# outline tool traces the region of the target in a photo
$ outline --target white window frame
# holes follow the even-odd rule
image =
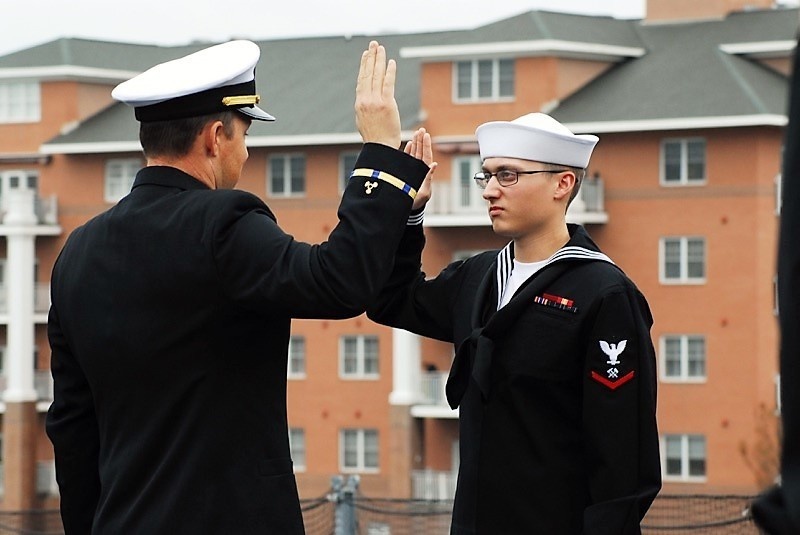
[[[774,178],[775,186],[775,212],[776,216],[780,216],[782,210],[783,198],[782,190],[783,188],[783,180],[782,173],[778,173]]]
[[[707,143],[704,137],[693,137],[691,138],[673,138],[663,139],[661,143],[660,158],[660,185],[666,187],[702,186],[707,184],[708,166],[708,158]],[[703,178],[689,178],[689,143],[703,142],[704,146],[703,155]],[[680,145],[681,154],[680,159],[680,176],[678,180],[667,180],[666,171],[666,148],[667,144],[676,144]]]
[[[294,472],[305,472],[307,468],[307,442],[304,428],[289,428],[289,434],[290,454],[292,459]]]
[[[339,430],[339,465],[341,473],[379,473],[380,469],[380,435],[378,430],[371,428],[367,429],[361,428],[357,429],[353,428]],[[346,435],[355,436],[356,440],[356,461],[355,465],[346,465]],[[374,455],[376,464],[373,466],[367,466],[366,462],[367,454],[367,437],[374,437],[374,442],[375,450]]]
[[[306,379],[307,350],[306,340],[304,336],[298,335],[292,335],[289,340],[288,349],[287,377],[292,380]],[[301,363],[301,368],[299,371],[293,364],[297,362]]]
[[[704,335],[696,334],[665,334],[660,337],[660,373],[662,382],[669,383],[703,383],[707,382],[708,367],[708,349],[707,339]],[[701,375],[689,375],[689,341],[698,339],[702,340],[704,349],[703,356],[703,365],[704,373]],[[677,339],[680,345],[679,355],[680,363],[679,362],[680,371],[678,375],[668,375],[667,368],[667,341]]]
[[[0,171],[0,211],[7,212],[10,192],[15,191],[24,190],[33,191],[38,197],[39,174],[37,170],[27,169],[15,169]]]
[[[485,58],[487,59],[464,60],[454,61],[452,64],[452,96],[453,102],[458,103],[497,102],[509,102],[514,101],[517,82],[515,68],[515,60],[512,58]],[[488,61],[492,63],[492,95],[483,97],[479,96],[479,63]],[[513,88],[511,95],[500,95],[500,61],[505,62],[511,62],[511,71],[513,78],[512,82]],[[467,97],[459,97],[459,79],[460,65],[470,63],[470,95]]]
[[[375,521],[369,521],[366,527],[367,527],[366,535],[392,535],[391,525],[385,522]]]
[[[661,284],[670,285],[684,285],[705,284],[707,280],[708,266],[708,247],[706,237],[698,236],[666,236],[659,239],[659,276]],[[691,277],[688,273],[689,260],[688,253],[690,239],[692,241],[702,241],[703,247],[703,277]],[[680,276],[667,278],[666,273],[666,249],[667,241],[677,241],[679,242],[680,268]]]
[[[104,201],[108,203],[117,203],[131,191],[137,172],[143,167],[144,163],[140,158],[117,158],[107,160],[105,164],[104,175]],[[118,167],[119,173],[112,176],[110,173],[114,167]]]
[[[60,493],[56,479],[56,475],[55,460],[47,460],[45,461],[36,461],[36,491],[39,496],[56,496]]]
[[[300,198],[305,197],[308,185],[307,174],[307,159],[305,154],[301,153],[282,153],[270,155],[267,160],[267,186],[266,190],[270,198]],[[296,158],[301,158],[303,165],[303,190],[295,192],[291,190],[292,178],[291,161]],[[272,163],[276,160],[282,160],[283,164],[284,182],[282,191],[273,191]]]
[[[673,482],[706,483],[708,476],[708,441],[706,435],[696,434],[664,434],[661,438],[662,478],[665,482]],[[689,467],[690,461],[689,452],[690,448],[689,443],[690,438],[698,439],[702,439],[704,452],[704,474],[701,476],[689,474]],[[667,447],[668,439],[680,439],[681,455],[680,459],[681,463],[681,472],[679,475],[667,473]]]
[[[451,200],[454,213],[483,213],[486,209],[486,202],[482,196],[482,191],[477,185],[474,180],[474,174],[482,170],[482,158],[478,155],[472,155],[468,156],[458,156],[453,159],[451,185],[452,189]],[[464,165],[468,166],[467,176],[462,175],[462,168]]]
[[[338,165],[339,173],[339,191],[340,193],[344,192],[349,181],[351,172],[352,172],[353,168],[349,166],[347,160],[351,158],[354,166],[360,153],[357,151],[345,151],[340,153]]]
[[[380,343],[378,335],[367,335],[341,335],[339,341],[339,375],[341,379],[368,380],[375,380],[380,378]],[[356,343],[356,372],[347,372],[345,368],[346,355],[345,352],[347,339],[355,339]],[[365,348],[367,339],[375,340],[375,362],[378,372],[369,372],[365,371],[366,353]]]
[[[41,87],[38,81],[2,81],[0,85],[0,124],[37,123],[41,121]]]

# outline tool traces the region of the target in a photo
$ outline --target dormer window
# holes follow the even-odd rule
[[[510,59],[484,59],[486,60],[459,61],[454,64],[455,79],[454,84],[454,101],[461,102],[498,101],[514,99],[514,61]]]
[[[0,87],[0,124],[25,123],[35,123],[41,121],[41,92],[39,82],[1,82]]]

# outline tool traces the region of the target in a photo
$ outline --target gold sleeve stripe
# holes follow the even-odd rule
[[[417,191],[406,183],[386,172],[367,168],[356,168],[351,174],[351,178],[356,177],[361,177],[381,180],[391,184],[407,194],[413,199],[417,196]]]

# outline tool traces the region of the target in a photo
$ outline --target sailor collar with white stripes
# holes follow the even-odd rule
[[[545,261],[539,271],[554,263],[569,260],[592,260],[608,262],[613,265],[614,263],[608,256],[598,251],[591,250],[584,247],[567,245],[557,251]],[[513,242],[509,242],[497,255],[497,271],[496,276],[498,301],[497,305],[499,309],[503,294],[513,269],[514,251]]]

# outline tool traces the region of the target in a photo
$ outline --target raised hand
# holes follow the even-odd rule
[[[371,41],[367,50],[363,52],[357,81],[355,105],[356,124],[364,142],[380,143],[395,148],[400,148],[400,131],[401,127],[398,107],[394,95],[394,89],[396,73],[396,63],[393,59],[387,62],[385,48],[376,41]]]
[[[430,134],[423,128],[419,128],[414,134],[411,140],[405,144],[404,152],[421,160],[428,165],[430,169],[417,193],[412,206],[412,210],[418,210],[424,207],[432,196],[431,183],[432,177],[438,164],[433,161],[432,141]]]

